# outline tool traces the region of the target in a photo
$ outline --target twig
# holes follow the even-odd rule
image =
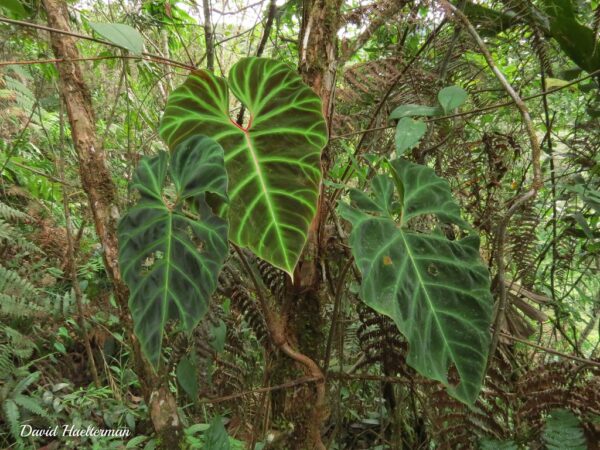
[[[46,31],[56,33],[67,35],[81,39],[89,40],[94,42],[113,47],[122,49],[123,48],[111,42],[99,39],[86,35],[58,29],[29,22],[11,19],[4,17],[0,17],[0,22],[12,24]],[[142,51],[142,56],[148,57],[159,61],[191,70],[195,69],[195,67],[191,66],[156,55]],[[136,56],[131,56],[132,58],[136,58]]]
[[[292,381],[273,386],[259,388],[225,396],[205,399],[198,402],[200,404],[214,404],[236,399],[241,397],[258,393],[264,393],[294,387],[300,385],[318,381],[322,379],[320,378],[308,376],[292,380]]]
[[[563,353],[547,347],[545,347],[511,335],[502,331],[498,332],[501,336],[514,341],[545,352],[551,354],[564,358],[569,359],[589,365],[600,367],[600,362],[576,356]]]
[[[530,189],[516,198],[499,224],[496,235],[498,240],[496,257],[497,263],[497,277],[499,289],[499,296],[494,318],[492,320],[494,331],[492,336],[487,365],[489,367],[497,346],[507,303],[507,294],[504,280],[505,276],[504,249],[507,228],[511,218],[522,205],[536,197],[538,189],[543,186],[540,157],[541,153],[539,141],[526,104],[508,81],[502,72],[497,66],[487,47],[465,14],[446,0],[440,0],[442,5],[454,14],[455,19],[464,26],[478,46],[492,72],[519,110],[530,140],[533,171],[533,180]]]
[[[456,113],[455,114],[433,117],[422,121],[429,123],[435,122],[443,120],[473,115],[497,109],[508,106],[512,106],[516,104],[512,100],[491,105],[484,107]],[[597,70],[587,75],[574,80],[566,84],[559,86],[528,96],[522,98],[523,101],[527,101],[560,91],[564,89],[580,83],[593,77],[600,74],[600,69]],[[330,141],[382,130],[393,128],[397,125],[385,125],[387,126],[376,127],[342,134],[330,137]]]
[[[447,21],[444,19],[430,34],[424,43],[420,47],[415,54],[397,76],[393,79],[384,95],[377,105],[373,113],[372,113],[368,129],[372,127],[376,120],[379,113],[397,84],[421,54],[433,41]],[[363,132],[353,156],[356,158],[361,151],[366,136],[366,132]],[[340,179],[342,182],[348,178],[351,174],[352,162],[349,162],[346,167]],[[331,202],[332,204],[341,191],[342,190],[338,188],[331,197]]]
[[[94,357],[86,327],[86,323],[83,306],[83,296],[77,274],[77,267],[72,232],[72,224],[69,203],[69,193],[67,187],[63,183],[63,193],[62,197],[66,231],[67,251],[67,255],[69,267],[69,273],[75,297],[78,315],[77,319],[87,356],[90,369],[96,388],[101,386]],[[55,162],[58,175],[61,180],[64,180],[64,162],[63,158],[64,134],[64,114],[62,101],[60,107],[59,150]],[[43,120],[40,113],[40,121]]]

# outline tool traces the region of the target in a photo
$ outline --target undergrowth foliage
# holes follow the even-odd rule
[[[593,449],[600,437],[600,282],[600,79],[600,9],[595,2],[520,0],[482,2],[304,1],[251,3],[214,0],[195,5],[160,0],[118,3],[11,0],[0,4],[0,354],[0,448],[283,449]],[[22,436],[22,426],[38,429],[61,427],[126,430],[127,436]],[[78,90],[89,105],[89,136],[83,136],[69,96]],[[35,28],[63,13],[72,32],[65,34]],[[82,72],[75,83],[66,67]]]

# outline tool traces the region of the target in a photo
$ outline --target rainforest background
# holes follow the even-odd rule
[[[465,0],[1,0],[0,11],[0,448],[388,449],[472,448],[495,449],[595,449],[600,437],[600,152],[600,4],[596,0]],[[130,293],[119,256],[119,221],[137,200],[134,182],[139,164],[169,149],[160,127],[170,95],[196,68],[226,77],[233,66],[248,57],[268,58],[288,67],[320,98],[326,131],[320,159],[319,201],[297,266],[287,273],[244,247],[230,242],[205,314],[187,331],[178,320],[164,320],[158,366],[150,362],[129,304]],[[476,298],[490,314],[483,326],[470,319],[466,302],[456,305],[457,330],[477,327],[484,335],[485,356],[472,402],[452,393],[462,374],[459,357],[445,362],[443,380],[429,375],[415,362],[416,332],[402,329],[401,305],[422,300],[422,296],[385,298],[395,313],[382,314],[364,288],[369,279],[353,230],[359,227],[343,204],[361,203],[385,174],[398,175],[391,160],[397,156],[443,188],[425,187],[421,203],[451,202],[480,244],[458,271],[481,264],[487,286]],[[39,429],[67,426],[130,430],[129,436],[21,437],[23,424]],[[406,233],[428,235],[435,227],[447,242],[462,241],[462,232],[433,213],[406,222]],[[228,113],[241,129],[250,128],[246,108],[231,94]],[[440,341],[419,339],[418,351],[432,360],[444,358]],[[395,180],[399,198],[411,196],[407,179]],[[411,286],[416,277],[398,269],[397,284]],[[433,261],[461,260],[461,254],[445,255],[431,249]],[[432,317],[412,316],[408,320],[427,330]],[[448,284],[434,303],[458,288]],[[438,269],[432,264],[423,270],[436,277]]]

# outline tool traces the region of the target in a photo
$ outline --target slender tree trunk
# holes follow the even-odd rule
[[[210,4],[210,0],[203,0],[204,26],[205,36],[205,40],[207,63],[207,69],[214,72],[214,49],[213,34],[211,16]]]
[[[284,309],[287,339],[301,352],[313,361],[322,360],[325,339],[322,312],[322,277],[319,269],[324,239],[322,235],[324,212],[323,197],[321,194],[316,215],[309,229],[307,244],[294,275],[295,285],[288,288],[284,302]],[[342,0],[305,0],[303,4],[303,18],[299,41],[300,46],[299,71],[304,80],[322,98],[324,115],[329,122],[333,105],[333,99],[337,61],[337,34],[340,24]],[[318,386],[311,392],[305,391],[304,398],[295,398],[293,414],[294,432],[288,444],[294,448],[325,448],[321,439],[321,432],[323,424],[329,415],[329,408],[324,393],[324,386]],[[330,165],[330,158],[326,148],[323,153],[321,168],[324,175],[328,172]]]
[[[94,221],[96,231],[102,246],[105,269],[113,285],[115,299],[121,309],[121,318],[131,340],[137,374],[140,380],[144,396],[150,410],[151,419],[164,447],[171,449],[177,448],[181,432],[181,427],[174,398],[168,388],[165,378],[156,374],[142,355],[136,339],[132,332],[131,320],[127,314],[129,291],[120,274],[118,262],[118,245],[116,227],[119,216],[117,205],[117,193],[106,164],[104,152],[96,135],[95,122],[90,93],[77,62],[72,62],[80,57],[74,37],[57,33],[51,33],[51,42],[56,57],[64,60],[58,67],[61,94],[66,107],[74,145],[78,158],[81,182],[88,198]],[[43,0],[49,26],[61,30],[70,31],[67,8],[64,0]]]

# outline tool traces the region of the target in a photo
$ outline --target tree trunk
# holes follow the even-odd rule
[[[322,234],[324,213],[323,195],[320,195],[316,215],[309,229],[307,243],[294,275],[295,285],[287,288],[284,310],[287,338],[301,353],[318,362],[323,356],[324,331],[324,321],[322,315],[322,287],[319,262],[325,240]],[[340,23],[342,0],[305,0],[303,4],[303,17],[299,40],[300,46],[299,71],[304,81],[320,96],[323,103],[323,112],[329,123],[333,104],[333,98],[337,60],[337,33]],[[320,434],[324,421],[329,417],[329,410],[325,396],[319,395],[319,390],[306,391],[294,400],[293,414],[294,432],[288,444],[294,448],[325,448],[322,443]],[[321,168],[323,175],[328,172],[330,165],[330,158],[326,147],[323,153]],[[320,386],[320,392],[324,392],[324,386]]]
[[[121,309],[121,318],[131,340],[136,369],[145,399],[149,407],[152,421],[163,446],[170,449],[176,448],[182,432],[175,401],[164,378],[157,375],[142,355],[136,339],[132,332],[131,320],[127,314],[129,291],[120,274],[118,262],[118,245],[116,227],[119,216],[116,189],[106,165],[105,156],[96,135],[95,122],[90,93],[76,60],[80,57],[74,37],[58,33],[51,33],[51,42],[56,57],[64,60],[58,67],[61,95],[66,106],[74,145],[78,158],[81,183],[87,195],[93,217],[96,231],[102,246],[105,269],[112,283],[116,300]],[[64,0],[43,0],[49,26],[64,31],[70,31],[67,8]]]

